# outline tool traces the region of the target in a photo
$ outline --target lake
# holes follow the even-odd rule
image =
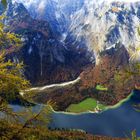
[[[136,111],[136,110],[134,107],[135,104],[140,104],[140,91],[134,91],[130,97],[125,101],[118,106],[108,109],[107,110],[97,114],[98,113],[93,113],[87,112],[89,113],[74,114],[70,114],[62,112],[54,112],[52,116],[52,121],[50,124],[51,128],[53,129],[57,128],[74,129],[80,129],[92,134],[96,135],[100,135],[116,137],[125,137],[131,134],[131,130],[132,131],[136,129],[137,131],[137,135],[140,136],[140,112]],[[20,111],[25,108],[17,105],[12,105],[14,111]],[[42,105],[38,105],[32,108],[34,109],[32,110],[37,111],[40,107],[41,109]]]

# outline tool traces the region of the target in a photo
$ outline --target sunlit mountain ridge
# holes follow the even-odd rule
[[[49,22],[54,34],[58,40],[64,44],[68,49],[71,45],[77,48],[86,47],[90,50],[93,50],[97,62],[99,59],[99,53],[107,49],[114,47],[119,43],[125,46],[130,54],[131,56],[136,50],[139,45],[139,36],[137,30],[139,26],[140,22],[140,4],[139,0],[101,0],[97,1],[93,0],[94,1],[88,0],[72,0],[74,1],[69,0],[65,1],[66,0],[51,0],[43,1],[45,0],[37,1],[39,0],[34,1],[30,0],[31,1],[21,0],[17,2],[22,2],[34,18],[46,20]]]

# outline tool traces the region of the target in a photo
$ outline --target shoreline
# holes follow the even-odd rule
[[[60,111],[55,111],[50,105],[51,110],[55,113],[61,113],[69,115],[80,115],[89,113],[98,114],[99,114],[110,109],[114,109],[121,106],[124,102],[128,101],[133,94],[133,90],[128,96],[117,103],[118,104],[106,106],[105,109],[104,109],[100,111],[95,111],[89,110],[82,112],[77,112],[79,113],[74,112]],[[35,91],[39,93],[41,91],[45,91],[45,92],[50,89],[55,88],[57,88],[64,87],[62,88],[73,85],[80,81],[80,77],[76,77],[78,78],[72,81],[62,83],[58,84],[46,85],[47,86],[37,87],[31,88],[24,91],[22,91],[19,93],[24,99],[24,94],[25,96],[26,92],[32,91],[36,92]],[[34,103],[36,105],[45,106],[43,107],[48,106],[44,104],[40,104],[33,102],[31,103]]]
[[[105,110],[118,108],[119,107],[124,103],[129,100],[134,93],[133,94],[133,90],[127,97],[121,100],[116,104],[112,106],[107,106],[107,108]]]
[[[103,111],[96,113],[98,112],[91,111],[89,110],[85,112],[77,113],[72,112],[60,111],[55,111],[51,106],[52,111],[55,113],[60,114],[58,113],[69,115],[81,115],[90,113],[93,114],[99,114],[104,112],[105,111],[109,110],[110,109],[114,109],[119,107],[124,103],[130,99],[133,94],[133,92],[131,92],[126,98],[121,100],[121,101],[116,104],[112,106],[107,106],[106,109],[102,110]]]
[[[60,111],[55,111],[52,106],[49,105],[50,108],[52,112],[58,114],[73,115],[82,115],[90,113],[93,114],[100,114],[104,112],[105,111],[109,110],[110,109],[114,109],[121,106],[121,105],[130,99],[133,94],[133,92],[131,92],[127,97],[121,100],[121,101],[116,104],[111,106],[110,104],[110,106],[106,106],[106,108],[105,109],[100,111],[101,112],[97,112],[89,110],[88,110],[84,112],[75,113],[75,112]],[[49,106],[44,104],[39,104],[34,102],[35,106],[39,106],[46,107]]]

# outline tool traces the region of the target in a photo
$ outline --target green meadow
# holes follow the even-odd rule
[[[95,107],[96,109],[97,105],[100,110],[106,109],[105,108],[105,106],[101,104],[97,104],[97,101],[95,99],[91,98],[88,98],[86,99],[81,102],[77,104],[72,104],[65,110],[68,112],[79,113],[89,111],[95,111]]]
[[[101,85],[97,85],[96,88],[96,90],[103,91],[107,91],[109,89]]]

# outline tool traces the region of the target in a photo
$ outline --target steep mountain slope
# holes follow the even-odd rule
[[[58,35],[58,40],[62,42],[68,48],[74,44],[77,48],[89,47],[88,48],[94,51],[95,58],[97,63],[100,58],[100,52],[105,51],[103,50],[109,49],[116,46],[116,44],[120,42],[121,44],[125,46],[131,57],[131,55],[136,51],[139,46],[139,41],[140,39],[137,30],[139,26],[140,22],[140,4],[137,0],[133,1],[127,0],[97,0],[99,1],[93,0],[66,0],[68,1],[62,0],[44,0],[33,2],[34,1],[19,0],[22,2],[24,1],[24,4],[27,8],[31,15],[35,18],[44,19],[48,21],[53,29],[53,33]]]
[[[128,65],[129,61],[129,55],[127,51],[124,46],[113,48],[110,50],[104,51],[101,57],[100,63],[98,65],[94,66],[91,65],[84,70],[80,75],[80,76],[77,80],[72,82],[72,84],[66,83],[52,86],[38,87],[30,90],[36,92],[32,95],[29,95],[25,92],[24,96],[28,99],[29,97],[33,99],[33,101],[46,104],[47,102],[51,100],[56,103],[57,107],[58,110],[62,110],[63,111],[71,104],[75,104],[80,102],[85,99],[90,97],[96,99],[104,104],[109,105],[113,105],[117,103],[121,100],[128,96],[131,92],[131,90],[135,88],[135,84],[137,84],[137,82],[131,76],[128,78],[125,77],[125,72],[122,70]],[[108,89],[104,91],[96,89],[96,85],[102,85],[104,86]],[[122,80],[117,81],[115,80],[116,74],[117,73],[121,74]]]
[[[91,63],[90,59],[92,55],[92,53],[88,52],[85,48],[81,48],[81,49],[77,51],[76,47],[70,48],[69,49],[64,46],[62,42],[58,40],[54,34],[50,25],[47,21],[33,19],[29,14],[25,7],[20,3],[16,3],[12,4],[9,0],[8,8],[6,12],[7,17],[5,21],[5,24],[10,25],[10,31],[15,32],[20,35],[24,45],[22,49],[20,51],[10,55],[10,58],[14,59],[14,61],[24,61],[25,66],[26,64],[25,70],[25,74],[30,81],[34,84],[48,84],[67,81],[74,79],[79,75],[82,70],[86,65]]]
[[[20,3],[14,2],[13,3],[9,2],[9,7],[7,11],[7,15],[9,17],[5,22],[11,25],[11,30],[22,35],[22,39],[25,44],[23,48],[20,52],[13,55],[14,60],[22,59],[27,66],[25,73],[28,78],[35,84],[47,84],[72,80],[79,76],[80,72],[85,71],[81,74],[82,80],[82,85],[77,89],[88,90],[92,85],[95,89],[96,84],[107,84],[107,86],[111,86],[109,82],[112,77],[119,68],[129,63],[129,60],[139,60],[138,51],[139,53],[139,12],[140,2],[131,3],[112,1],[111,2],[102,0],[92,2],[88,0],[70,1],[65,2],[62,0],[58,1],[56,0],[38,1],[34,2],[25,0],[24,3],[27,9]],[[126,94],[124,90],[124,94],[118,96],[113,102],[116,102],[125,95],[128,95],[131,90],[129,88]],[[102,76],[102,65],[106,71],[106,76]],[[81,92],[80,90],[80,96],[76,98],[76,101],[86,96],[81,96]],[[94,69],[94,62],[99,64]],[[77,90],[74,86],[74,94]],[[113,91],[117,94],[118,89]],[[131,87],[135,87],[133,83]],[[50,97],[54,96],[55,94]]]

